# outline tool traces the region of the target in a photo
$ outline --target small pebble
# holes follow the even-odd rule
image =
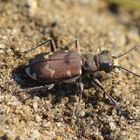
[[[27,4],[30,8],[29,9],[30,15],[33,16],[36,14],[38,8],[38,4],[36,0],[32,1],[33,0],[28,0],[27,3]]]
[[[85,111],[83,109],[80,113],[80,116],[83,117],[85,116]]]
[[[38,106],[39,105],[35,102],[34,104],[33,102],[33,108],[35,112],[37,112]]]
[[[4,96],[0,96],[0,103],[2,103],[5,97]]]
[[[116,128],[115,124],[113,123],[115,122],[110,122],[109,124],[112,131],[114,131]]]
[[[45,119],[42,124],[42,126],[47,128],[48,127],[52,124],[51,123],[46,121]]]
[[[61,136],[57,136],[55,140],[62,140]]]
[[[35,115],[35,118],[37,122],[41,122],[42,119],[41,118],[39,115]]]
[[[31,130],[31,131],[30,135],[31,139],[38,139],[40,136],[40,134],[38,130]]]
[[[6,49],[6,45],[2,43],[0,43],[0,53],[3,53]]]

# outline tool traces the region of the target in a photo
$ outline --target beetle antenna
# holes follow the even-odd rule
[[[116,58],[119,58],[127,54],[133,50],[134,50],[140,47],[140,46],[136,46],[130,49],[124,53],[117,56]]]
[[[116,68],[122,69],[138,77],[140,77],[140,75],[133,72],[121,66],[113,66]]]

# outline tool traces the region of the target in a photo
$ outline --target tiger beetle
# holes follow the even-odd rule
[[[99,74],[102,70],[106,73],[108,73],[114,70],[115,68],[122,69],[128,72],[133,74],[138,77],[140,77],[140,75],[137,74],[121,66],[117,65],[115,60],[127,54],[131,51],[139,47],[140,47],[140,46],[136,46],[132,48],[126,52],[117,56],[112,56],[110,51],[108,50],[104,50],[97,54],[89,53],[82,54],[79,52],[80,48],[79,44],[77,40],[75,40],[66,45],[68,47],[73,44],[75,44],[76,49],[75,51],[69,50],[57,50],[56,44],[55,43],[52,39],[48,39],[34,47],[24,52],[25,54],[34,50],[39,47],[43,45],[49,45],[51,50],[51,52],[50,53],[46,52],[41,53],[36,55],[34,58],[30,59],[25,68],[25,71],[27,75],[31,78],[40,82],[46,85],[47,86],[43,87],[49,90],[52,89],[55,85],[59,84],[60,85],[64,83],[69,84],[74,84],[78,87],[79,91],[79,93],[82,93],[84,88],[83,87],[83,82],[82,84],[83,79],[87,76],[90,77],[90,82],[103,91],[103,92],[109,99],[116,108],[121,112],[123,112],[122,111],[115,100],[108,94],[102,85],[99,80]],[[78,105],[76,113],[78,126],[78,136],[80,139],[80,126],[79,122],[80,110],[80,105],[81,95],[83,94],[79,94],[79,105]],[[35,87],[26,90],[24,91],[37,90],[43,88],[41,87]],[[129,119],[133,119],[130,116]]]

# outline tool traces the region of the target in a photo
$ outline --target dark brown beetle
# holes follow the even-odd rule
[[[76,40],[68,44],[67,46],[71,46],[74,42],[76,46],[76,51],[62,50],[56,50],[55,42],[51,39],[49,39],[39,44],[35,47],[24,52],[27,53],[43,45],[45,45],[49,44],[51,48],[51,52],[50,53],[46,52],[39,54],[37,54],[32,60],[31,58],[26,66],[26,67],[25,71],[28,76],[33,79],[41,82],[48,86],[48,89],[53,88],[55,84],[62,83],[67,83],[71,84],[75,83],[80,86],[80,90],[83,90],[82,83],[82,77],[86,76],[86,75],[90,76],[95,85],[104,91],[104,92],[116,107],[117,105],[114,99],[107,93],[105,91],[98,79],[98,72],[102,71],[107,72],[111,72],[114,68],[118,68],[123,69],[139,77],[140,77],[140,76],[120,66],[115,65],[115,59],[123,56],[132,50],[140,46],[138,46],[134,47],[125,53],[120,55],[117,57],[112,56],[110,51],[106,50],[102,51],[98,54],[94,54],[90,53],[82,54],[79,53],[79,48],[78,41]]]
[[[56,50],[56,47],[54,42],[52,39],[48,39],[35,47],[26,51],[25,53],[27,53],[43,45],[45,45],[49,44],[51,48],[51,53],[43,52],[45,53],[37,54],[32,60],[31,58],[26,66],[26,67],[25,71],[28,76],[33,79],[43,83],[49,90],[54,87],[55,84],[67,83],[70,84],[77,84],[77,85],[82,93],[83,87],[82,81],[83,77],[90,77],[91,82],[93,82],[96,87],[100,88],[113,104],[115,106],[122,112],[118,106],[116,102],[104,89],[102,85],[99,80],[98,74],[101,70],[107,73],[112,71],[115,68],[119,68],[127,71],[139,77],[140,77],[140,75],[138,75],[123,67],[119,66],[115,64],[115,60],[123,56],[132,50],[137,48],[140,46],[136,46],[132,48],[126,52],[122,54],[117,57],[112,56],[110,51],[106,50],[102,51],[98,54],[87,53],[85,54],[81,54],[78,52],[79,48],[78,41],[76,40],[68,44],[67,46],[71,46],[74,42],[76,46],[76,51],[62,50]],[[77,117],[77,119],[79,115],[79,111]]]

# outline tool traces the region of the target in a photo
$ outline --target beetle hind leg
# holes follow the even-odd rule
[[[54,86],[54,84],[50,84],[52,85],[48,85],[35,87],[24,89],[20,91],[19,91],[16,93],[23,92],[36,92],[37,91],[46,89],[47,91],[51,90]],[[23,100],[25,103],[25,101],[34,97],[38,95],[39,95],[39,93],[36,93],[32,94],[28,97]]]
[[[100,80],[94,79],[93,81],[96,86],[101,89],[104,93],[109,99],[112,103],[112,104],[118,108],[119,108],[116,102],[104,89],[102,85],[99,81]]]
[[[56,51],[56,45],[54,41],[52,40],[54,39],[49,38],[51,39],[48,39],[44,41],[43,42],[38,44],[34,47],[23,52],[25,53],[25,54],[30,52],[38,48],[39,47],[43,46],[41,45],[46,45],[47,46],[49,44],[51,48],[52,53],[53,52]]]

